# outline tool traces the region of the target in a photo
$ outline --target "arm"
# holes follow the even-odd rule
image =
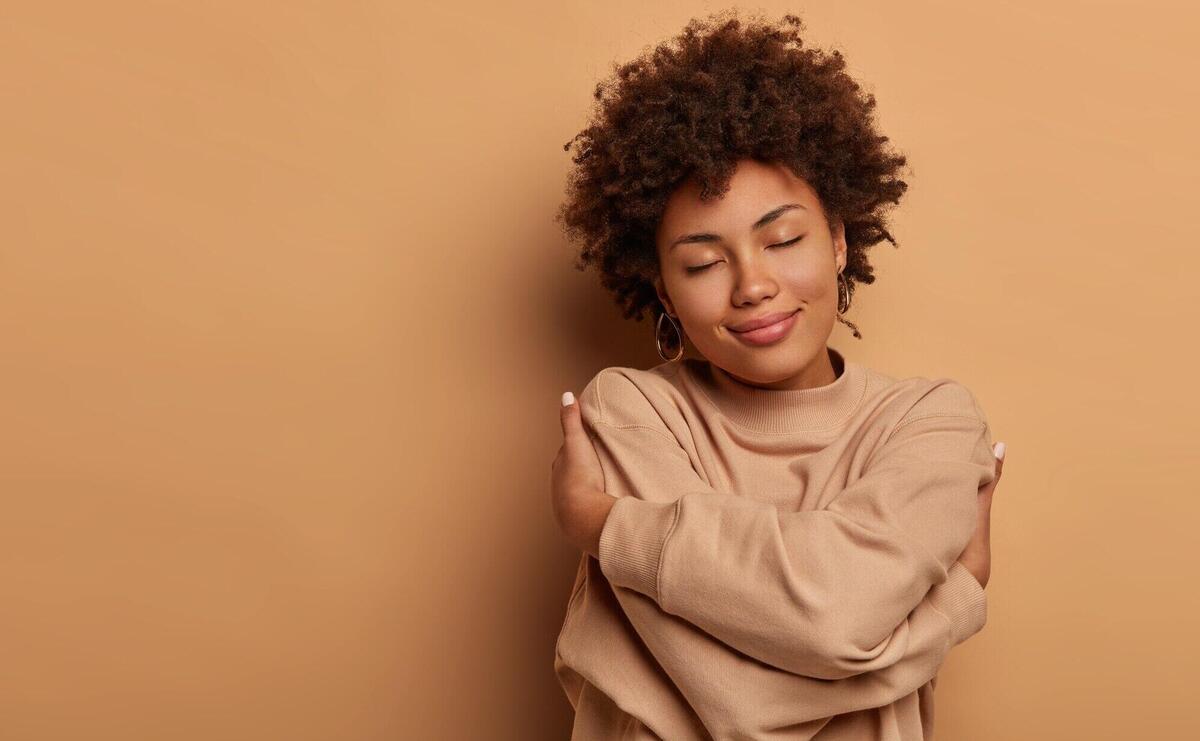
[[[664,611],[685,620],[746,655],[792,673],[825,679],[841,679],[901,662],[912,643],[949,648],[980,629],[985,618],[983,591],[956,561],[975,528],[977,488],[995,475],[987,426],[977,415],[958,414],[915,417],[900,425],[874,455],[861,476],[824,509],[779,513],[773,505],[715,490],[695,472],[685,451],[650,407],[639,409],[629,380],[618,374],[598,390],[604,371],[581,394],[585,424],[604,466],[606,491],[617,498],[602,531],[599,562],[610,583],[650,596]],[[972,409],[968,391],[954,384],[944,393],[968,395],[950,409]]]
[[[933,589],[897,628],[875,669],[834,680],[793,673],[744,655],[707,633],[667,613],[643,593],[610,585],[613,600],[656,663],[702,717],[711,731],[735,729],[746,738],[767,738],[782,729],[840,714],[884,706],[913,693],[936,676],[952,648],[980,628],[985,620],[983,590],[962,564],[953,567],[947,580]],[[943,607],[958,618],[952,619],[942,612]]]

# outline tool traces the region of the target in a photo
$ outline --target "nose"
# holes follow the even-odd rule
[[[773,296],[778,292],[778,284],[769,270],[760,262],[755,261],[750,263],[743,263],[737,269],[737,277],[732,298],[733,303],[738,306],[753,305]]]

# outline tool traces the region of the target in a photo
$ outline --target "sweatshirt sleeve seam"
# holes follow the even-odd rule
[[[930,598],[928,594],[926,598],[933,610],[945,620],[947,626],[943,656],[947,656],[957,644],[956,630],[957,626],[955,619],[938,605],[936,600]]]
[[[606,412],[606,407],[598,375],[595,392],[596,396],[597,416],[595,421],[611,429],[622,430],[633,430],[642,429],[650,431],[670,442],[672,445],[679,446],[679,442],[674,435],[657,427],[636,423],[628,423],[620,424],[610,421]],[[611,372],[611,369],[605,369],[601,374]],[[686,452],[680,446],[680,452],[686,456]]]
[[[677,452],[680,456],[690,461],[685,450],[679,444],[678,440],[666,432],[654,426],[639,424],[624,424],[620,425],[604,421],[603,419],[597,419],[592,422],[612,430],[626,431],[643,430],[651,432],[657,436],[670,443],[673,452]]]
[[[976,578],[960,562],[956,562],[948,572],[948,579],[934,586],[926,596],[932,607],[947,620],[950,626],[950,649],[966,640],[980,630],[986,619],[986,592]],[[979,627],[974,627],[971,618],[979,611],[985,616]],[[957,596],[950,590],[967,589],[971,595]]]
[[[885,443],[890,441],[899,430],[913,423],[923,420],[935,418],[968,419],[974,421],[982,427],[986,427],[987,423],[976,415],[960,414],[951,414],[933,413],[905,420],[896,426],[889,435]]]
[[[662,588],[662,565],[665,560],[665,556],[673,534],[680,517],[680,505],[682,498],[675,500],[672,512],[672,519],[663,539],[655,569],[655,589],[658,604],[663,610],[668,612],[665,595]]]
[[[953,642],[954,624],[955,626],[954,619],[938,606],[935,599],[929,599],[930,606],[947,622],[949,636],[948,640],[949,644]]]

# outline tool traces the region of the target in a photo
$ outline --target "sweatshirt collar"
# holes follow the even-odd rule
[[[866,390],[867,376],[864,366],[846,359],[836,349],[826,346],[834,370],[840,374],[833,382],[820,387],[794,390],[772,390],[751,386],[735,379],[722,369],[706,360],[686,360],[686,367],[704,395],[724,416],[742,427],[757,431],[777,433],[804,430],[817,430],[835,427],[846,421],[861,402]]]

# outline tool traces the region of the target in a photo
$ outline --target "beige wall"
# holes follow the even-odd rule
[[[557,534],[548,500],[548,465],[559,445],[558,398],[604,366],[656,363],[649,324],[624,323],[592,277],[571,270],[571,254],[551,220],[569,161],[561,146],[584,124],[596,76],[717,5],[682,3],[277,3],[6,4],[0,23],[0,224],[0,734],[6,739],[565,739],[571,712],[552,672],[553,647],[578,558]],[[953,653],[939,679],[938,736],[944,740],[1178,738],[1196,734],[1197,489],[1196,304],[1197,86],[1193,15],[1164,4],[1026,1],[1009,3],[893,2],[766,4],[767,13],[803,12],[815,45],[837,44],[878,99],[881,125],[913,163],[912,187],[894,221],[901,248],[876,247],[877,283],[858,292],[851,315],[866,337],[858,342],[839,324],[830,342],[859,361],[895,374],[952,375],[975,389],[1010,454],[994,509],[989,628]]]

